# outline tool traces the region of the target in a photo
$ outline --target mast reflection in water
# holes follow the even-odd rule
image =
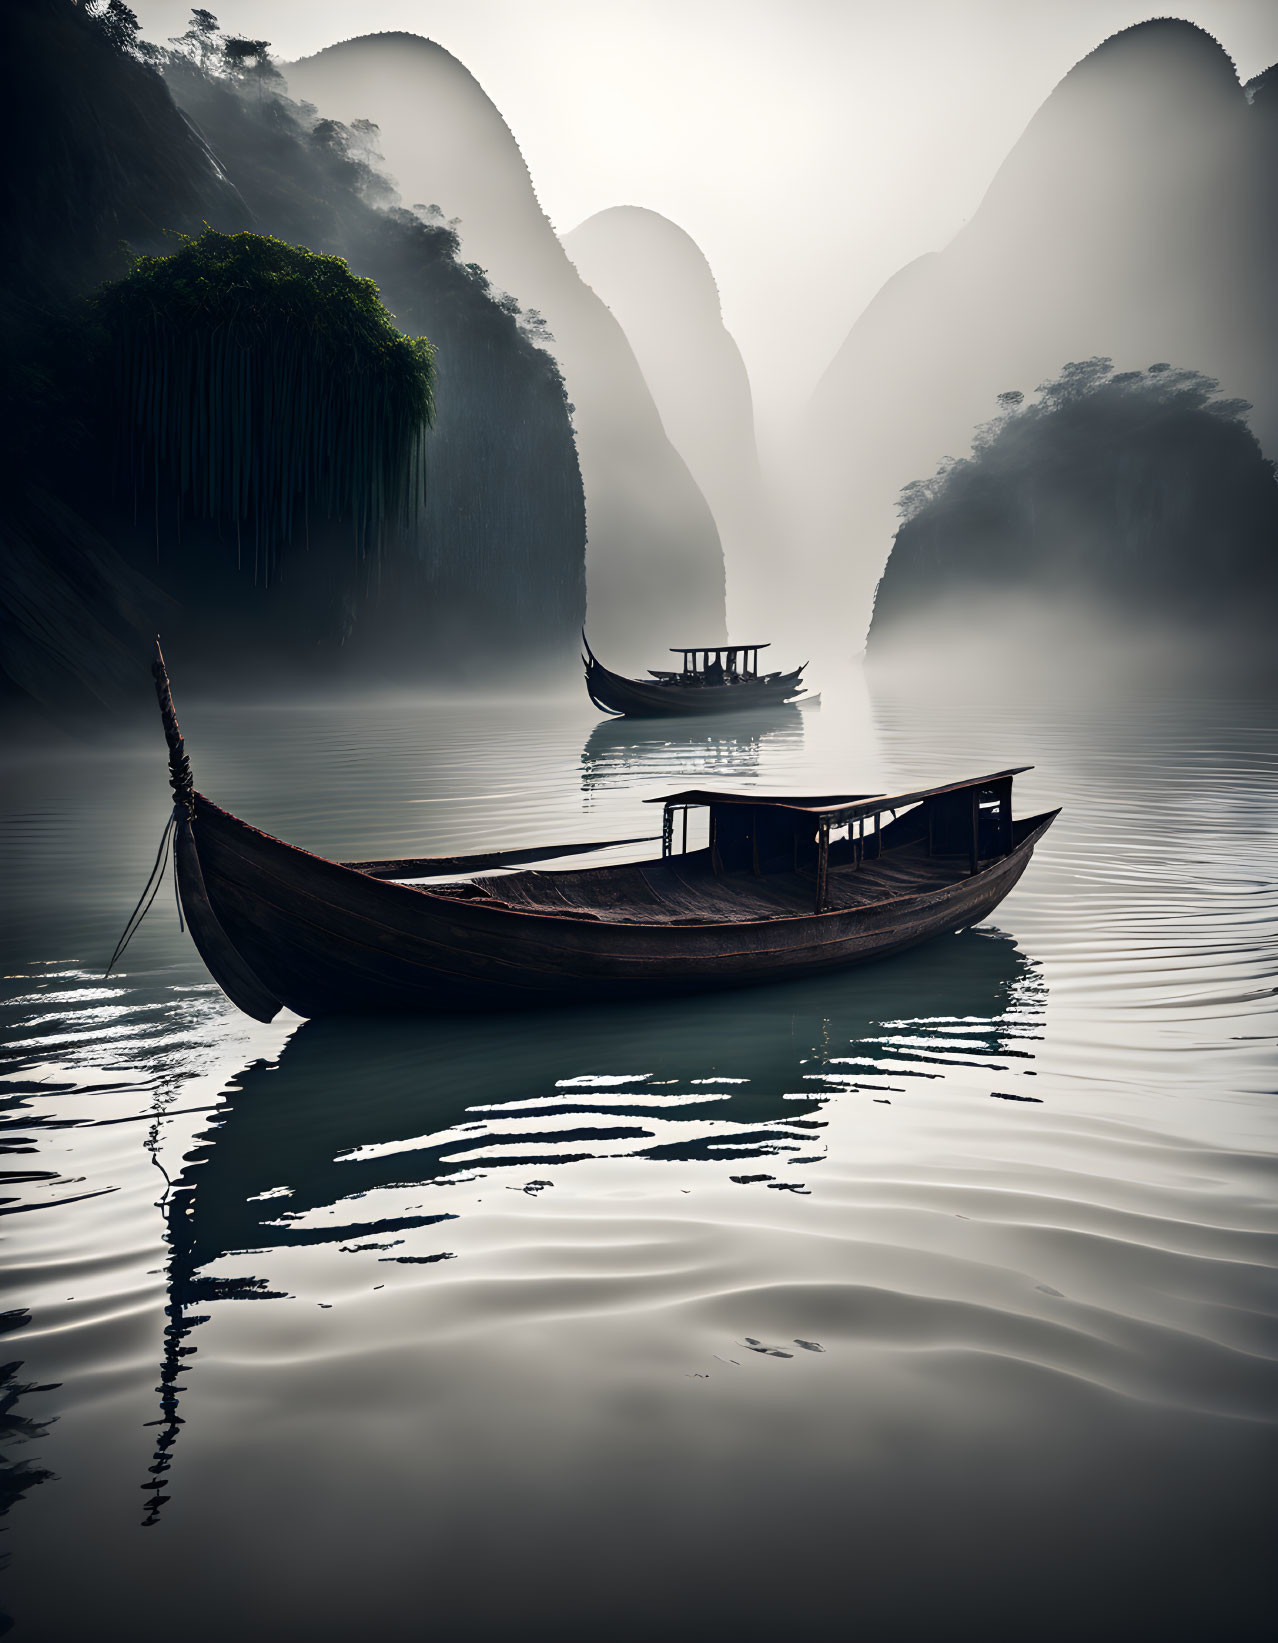
[[[320,1245],[365,1265],[369,1286],[382,1288],[397,1266],[420,1267],[452,1260],[453,1208],[420,1200],[421,1189],[479,1185],[478,1203],[506,1189],[539,1194],[574,1165],[619,1158],[707,1164],[731,1184],[756,1190],[808,1194],[805,1176],[824,1162],[823,1130],[831,1101],[889,1102],[912,1079],[935,1078],[960,1064],[1024,1084],[1046,1005],[1043,983],[1012,940],[991,928],[966,931],[867,969],[766,989],[632,1009],[565,1011],[486,1022],[406,1019],[309,1021],[300,1026],[275,1064],[256,1062],[233,1084],[164,1200],[168,1254],[168,1305],[145,1523],[154,1526],[169,1499],[177,1437],[199,1408],[192,1361],[212,1304],[235,1299],[280,1303],[298,1298],[273,1273],[283,1253]]]

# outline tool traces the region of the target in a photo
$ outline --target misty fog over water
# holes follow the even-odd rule
[[[827,678],[820,709],[696,728],[603,724],[575,696],[489,703],[440,697],[181,704],[199,783],[249,821],[334,857],[646,833],[643,798],[703,778],[770,791],[885,787],[1032,759],[1018,808],[1065,807],[1027,876],[987,925],[880,964],[796,984],[664,1005],[472,1020],[248,1023],[209,983],[164,892],[115,977],[100,972],[153,850],[165,809],[163,762],[153,741],[8,761],[3,830],[7,1133],[14,1146],[5,1302],[34,1472],[9,1518],[8,1605],[41,1636],[132,1637],[175,1604],[189,1639],[222,1637],[250,1607],[264,1635],[412,1637],[429,1621],[447,1637],[771,1636],[788,1624],[857,1626],[876,1638],[962,1637],[1041,1638],[1256,1639],[1266,1634],[1268,1509],[1274,1455],[1271,1119],[1278,739],[1270,713],[1239,698],[1110,691],[911,694],[850,675]]]

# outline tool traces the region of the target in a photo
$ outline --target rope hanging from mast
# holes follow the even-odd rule
[[[104,979],[109,976],[151,908],[162,884],[170,845],[176,825],[183,813],[179,805],[175,804],[164,828],[156,858],[146,884],[104,971]],[[181,921],[181,909],[179,901],[179,921]]]
[[[154,863],[143,890],[107,965],[104,975],[109,976],[151,908],[162,883],[168,856],[178,823],[192,820],[194,813],[193,775],[176,715],[163,655],[157,635],[155,657],[151,667],[169,755],[169,781],[173,796],[173,808],[166,822]],[[183,923],[180,895],[178,901],[179,926]]]

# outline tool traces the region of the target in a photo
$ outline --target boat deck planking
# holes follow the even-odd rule
[[[573,911],[616,923],[731,923],[745,919],[787,918],[812,912],[815,880],[814,872],[716,874],[712,867],[708,848],[655,861],[575,871],[538,871],[513,873],[482,881],[481,894],[494,905],[550,913]],[[828,910],[847,911],[956,884],[970,875],[967,858],[929,857],[923,844],[902,846],[878,859],[830,867]],[[451,887],[437,884],[432,888],[446,897]]]

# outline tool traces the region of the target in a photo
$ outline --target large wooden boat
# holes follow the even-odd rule
[[[596,658],[583,632],[585,677],[588,694],[596,707],[607,713],[636,717],[678,717],[739,711],[744,708],[773,707],[794,701],[805,693],[801,680],[804,665],[790,672],[759,673],[759,653],[768,644],[671,647],[672,653],[683,658],[680,670],[650,670],[649,679],[634,679],[612,672]]]
[[[662,856],[629,864],[463,878],[464,873],[563,855],[582,846],[393,861],[337,862],[311,854],[251,827],[195,790],[159,647],[153,668],[168,746],[178,889],[191,934],[213,979],[240,1009],[264,1022],[284,1007],[309,1017],[352,1013],[544,1006],[571,1001],[632,1000],[792,977],[875,958],[982,921],[1017,882],[1056,811],[1014,821],[1011,806],[1012,770],[908,793],[773,797],[747,792],[685,791],[647,802],[663,803]],[[708,813],[708,843],[689,849],[689,819]]]

